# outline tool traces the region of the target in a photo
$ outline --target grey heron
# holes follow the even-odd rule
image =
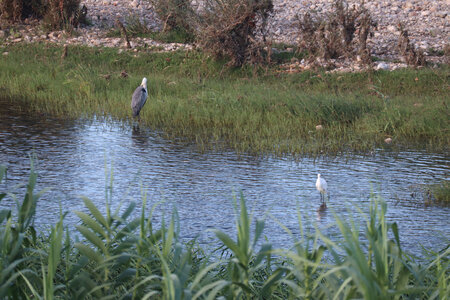
[[[325,204],[325,195],[327,192],[327,183],[325,179],[321,178],[321,174],[318,174],[318,176],[316,182],[316,187],[319,192],[320,192],[321,198],[322,203]]]
[[[136,88],[132,96],[131,109],[132,107],[133,117],[138,117],[138,121],[140,118],[139,114],[146,101],[148,96],[147,83],[147,78],[143,77],[141,85]]]

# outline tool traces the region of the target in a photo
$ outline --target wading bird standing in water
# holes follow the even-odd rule
[[[141,85],[136,88],[132,96],[131,109],[132,107],[133,117],[138,117],[138,121],[140,121],[140,117],[139,114],[146,101],[148,96],[147,83],[147,78],[143,77]]]
[[[321,208],[324,207],[326,207],[325,199],[325,195],[327,192],[327,183],[325,179],[321,178],[321,176],[319,173],[316,182],[316,187],[319,192],[320,192],[321,200]]]

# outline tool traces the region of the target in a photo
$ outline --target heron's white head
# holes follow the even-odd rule
[[[147,78],[144,77],[142,80],[141,86],[143,86],[146,90],[147,88]]]
[[[321,176],[321,174],[317,174],[318,176],[319,179]]]

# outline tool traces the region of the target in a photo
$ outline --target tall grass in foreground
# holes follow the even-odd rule
[[[177,215],[175,211],[167,226],[163,220],[161,228],[153,228],[151,217],[146,215],[147,200],[144,195],[142,215],[131,219],[135,204],[131,203],[120,215],[118,209],[113,211],[107,201],[103,214],[88,198],[82,198],[89,213],[75,212],[81,221],[74,232],[68,230],[64,223],[63,213],[55,226],[38,233],[33,223],[40,193],[35,194],[36,174],[32,168],[24,199],[20,202],[13,193],[0,192],[0,201],[7,197],[13,198],[17,204],[16,213],[6,208],[0,209],[0,299],[27,299],[31,298],[54,299],[215,299],[220,296],[227,299],[446,299],[450,294],[449,247],[438,252],[429,251],[428,258],[419,263],[400,247],[399,234],[396,223],[388,223],[385,218],[387,206],[382,200],[372,199],[363,234],[356,225],[336,217],[336,223],[341,233],[341,238],[332,240],[317,230],[311,234],[304,231],[299,210],[300,241],[293,235],[294,246],[290,249],[273,249],[269,243],[258,243],[264,228],[264,220],[259,220],[252,226],[252,217],[248,214],[243,196],[236,205],[237,219],[236,223],[237,235],[236,239],[219,230],[214,231],[220,245],[219,252],[207,253],[197,246],[195,242],[181,243],[176,228]],[[4,177],[6,169],[0,166],[0,182]]]
[[[439,151],[447,148],[450,143],[448,115],[448,68],[415,70],[384,71],[350,74],[328,74],[324,72],[305,72],[298,74],[282,74],[275,65],[266,70],[225,68],[222,64],[197,51],[168,53],[132,52],[117,53],[117,49],[92,48],[69,46],[67,57],[61,60],[62,47],[43,44],[9,45],[1,50],[10,52],[0,60],[0,97],[11,103],[15,102],[31,112],[48,113],[65,118],[77,118],[81,116],[103,116],[131,122],[130,102],[132,93],[145,75],[149,80],[149,98],[141,113],[141,126],[146,126],[163,131],[168,138],[181,137],[208,148],[233,149],[239,152],[304,155],[336,154],[346,152],[368,152],[385,145],[384,140],[388,137],[393,138],[390,147],[413,145]],[[322,125],[323,130],[316,130],[316,125]]]

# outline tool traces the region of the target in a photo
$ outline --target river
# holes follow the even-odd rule
[[[372,191],[387,201],[389,222],[398,222],[402,246],[410,252],[419,254],[422,246],[438,251],[449,244],[448,235],[450,227],[450,208],[424,204],[419,186],[449,179],[449,154],[412,150],[399,152],[381,149],[369,156],[294,159],[290,157],[260,157],[229,152],[214,152],[200,153],[194,144],[164,139],[161,134],[144,128],[138,129],[114,120],[63,120],[43,115],[26,113],[19,106],[0,101],[0,163],[8,167],[7,180],[0,184],[1,190],[9,190],[23,196],[23,187],[17,186],[26,182],[30,167],[30,157],[34,157],[38,178],[38,189],[49,188],[42,197],[37,208],[36,224],[41,227],[55,223],[58,219],[60,202],[64,211],[70,211],[64,223],[72,227],[79,222],[73,210],[86,210],[80,196],[88,196],[103,212],[105,205],[105,187],[109,185],[111,170],[113,177],[111,205],[115,208],[122,202],[122,209],[132,201],[137,201],[137,212],[141,207],[142,193],[148,193],[148,212],[153,204],[159,203],[154,214],[155,223],[160,223],[162,216],[170,216],[175,206],[179,215],[180,235],[185,240],[197,237],[202,244],[211,243],[211,234],[208,229],[217,228],[232,234],[235,227],[235,213],[233,209],[233,198],[243,195],[254,218],[266,218],[265,236],[276,246],[286,248],[292,245],[293,239],[279,226],[278,221],[298,236],[297,210],[301,212],[309,229],[314,224],[327,234],[335,233],[334,214],[346,220],[363,221],[357,208],[367,212]],[[318,212],[320,197],[314,185],[318,172],[328,181],[329,197],[327,211]],[[0,203],[0,208],[15,206],[10,197]]]

